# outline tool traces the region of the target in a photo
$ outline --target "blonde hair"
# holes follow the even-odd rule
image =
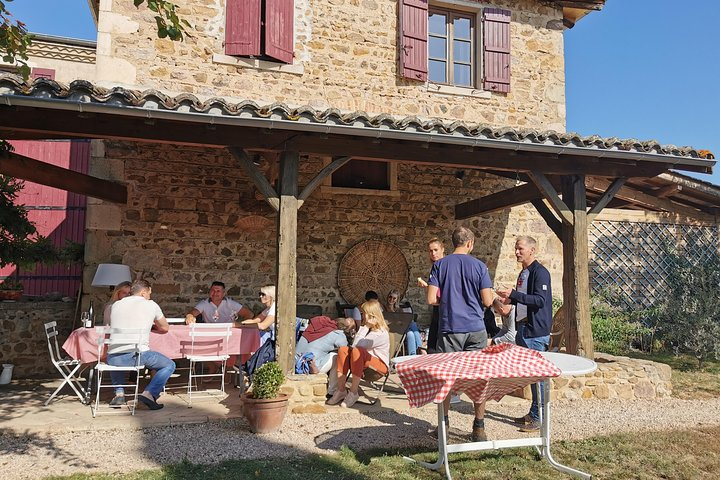
[[[390,331],[384,318],[381,305],[378,300],[373,299],[365,302],[360,306],[360,309],[363,314],[364,321],[368,318],[372,318],[376,320],[376,325],[372,326],[368,325],[368,329],[373,330],[381,329],[386,331]]]
[[[114,302],[118,300],[119,298],[118,299],[119,294],[122,289],[127,288],[129,289],[129,293],[131,293],[131,291],[132,283],[128,281],[125,281],[115,286],[111,296],[111,301]]]
[[[349,317],[342,317],[335,320],[337,325],[338,329],[343,331],[346,334],[351,334],[355,332],[356,328],[356,324],[354,319]]]
[[[276,299],[276,287],[273,285],[268,285],[260,288],[260,292],[261,292],[270,297],[275,301]]]

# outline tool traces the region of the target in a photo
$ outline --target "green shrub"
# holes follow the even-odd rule
[[[605,291],[591,297],[591,322],[595,350],[614,355],[623,355],[629,352],[633,341],[638,341],[642,336],[651,334],[652,330],[646,327],[638,320],[648,313],[644,310],[629,310],[617,306],[622,304],[612,291]]]
[[[257,399],[265,399],[274,398],[278,396],[279,389],[285,380],[285,376],[281,368],[277,362],[268,362],[257,369],[253,376],[253,380],[251,396]]]

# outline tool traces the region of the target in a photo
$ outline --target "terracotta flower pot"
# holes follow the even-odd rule
[[[23,290],[0,290],[0,301],[5,300],[11,300],[15,301],[20,300],[23,294]]]
[[[269,399],[255,399],[242,394],[243,408],[243,413],[249,424],[251,431],[255,433],[269,433],[279,429],[283,421],[287,410],[288,402],[288,396],[281,393],[278,397]]]

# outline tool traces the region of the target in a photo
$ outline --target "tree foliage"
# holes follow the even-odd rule
[[[714,247],[711,252],[700,260],[674,252],[668,252],[667,257],[671,267],[667,279],[668,291],[661,306],[658,321],[661,332],[661,338],[677,353],[687,353],[693,355],[698,361],[700,369],[707,359],[720,359],[720,252]]]

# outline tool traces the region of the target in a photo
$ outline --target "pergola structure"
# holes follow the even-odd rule
[[[249,101],[234,103],[216,97],[205,101],[187,94],[171,97],[154,90],[140,92],[117,88],[107,90],[81,80],[66,86],[42,78],[28,84],[14,75],[0,76],[0,139],[23,139],[96,138],[195,146],[229,150],[273,209],[278,212],[277,264],[278,360],[287,372],[294,366],[294,325],[296,302],[297,211],[325,178],[353,158],[477,169],[525,180],[527,184],[455,206],[456,218],[461,219],[531,202],[563,243],[563,294],[569,326],[567,351],[590,357],[594,356],[590,323],[588,261],[588,225],[604,207],[619,200],[646,208],[717,218],[712,206],[689,202],[680,195],[689,187],[667,172],[671,169],[711,173],[714,162],[711,156],[686,147],[662,146],[654,142],[584,137],[573,134],[504,128],[382,115],[371,116],[363,112],[346,113],[332,109],[321,111],[308,107],[292,108],[282,104],[261,106]],[[0,159],[1,173],[118,203],[126,203],[128,194],[123,185],[56,168],[15,154]],[[303,154],[330,155],[334,160],[302,188],[298,183],[299,163]],[[277,190],[252,161],[248,151],[275,152],[281,160]],[[656,178],[667,179],[668,184],[658,188],[643,182]]]

